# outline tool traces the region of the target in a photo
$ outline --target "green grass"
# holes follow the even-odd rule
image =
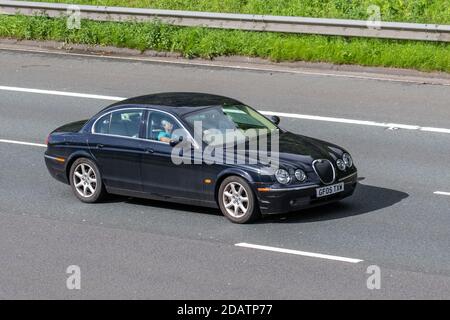
[[[202,11],[243,13],[299,16],[356,19],[366,20],[368,16],[367,9],[370,5],[376,5],[380,7],[381,16],[383,21],[398,21],[422,23],[450,24],[450,0],[444,0],[35,0],[33,1],[72,3],[82,4],[112,6],[140,7],[151,8]]]
[[[238,55],[267,58],[276,61],[317,61],[344,64],[357,64],[371,66],[410,68],[427,71],[441,71],[450,72],[450,44],[440,43],[335,37],[310,35],[294,35],[271,33],[180,27],[156,23],[108,22],[82,21],[81,29],[70,30],[66,28],[66,20],[62,18],[11,16],[0,16],[0,37],[41,40],[52,40],[91,45],[108,45],[138,49],[142,51],[149,49],[160,51],[178,52],[189,58],[195,57],[212,58],[217,56]]]

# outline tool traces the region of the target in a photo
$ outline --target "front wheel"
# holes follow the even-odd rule
[[[100,201],[106,193],[104,186],[102,182],[100,172],[96,164],[92,160],[85,158],[79,158],[72,164],[70,172],[70,183],[75,194],[77,198],[83,202],[88,203],[92,203]]]
[[[218,198],[219,206],[224,216],[233,222],[242,224],[253,221],[260,216],[259,209],[255,201],[255,197],[251,188],[245,179],[236,176],[229,176],[221,184],[219,189]]]

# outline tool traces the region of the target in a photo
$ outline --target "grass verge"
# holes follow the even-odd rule
[[[309,35],[292,35],[286,34],[184,27],[173,26],[157,23],[110,22],[82,21],[81,29],[70,30],[66,28],[66,20],[62,18],[11,16],[0,15],[0,37],[39,40],[52,40],[91,45],[108,45],[136,49],[178,52],[189,58],[198,57],[211,59],[217,56],[237,55],[267,58],[273,61],[300,61],[327,62],[339,64],[356,64],[370,66],[409,68],[425,71],[439,71],[450,72],[450,44],[440,43],[337,37]]]

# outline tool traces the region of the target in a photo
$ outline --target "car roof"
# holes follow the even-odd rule
[[[183,115],[207,107],[229,104],[242,104],[242,103],[234,99],[218,95],[204,93],[190,92],[167,92],[165,93],[159,93],[140,96],[131,98],[117,102],[105,108],[104,111],[120,106],[127,105],[134,105],[158,107],[158,109],[169,111],[179,115]]]

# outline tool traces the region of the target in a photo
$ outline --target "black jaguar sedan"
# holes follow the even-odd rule
[[[357,184],[357,170],[349,153],[336,145],[283,130],[278,125],[280,120],[276,115],[268,118],[241,102],[221,96],[199,93],[160,93],[127,99],[108,106],[90,119],[71,123],[58,128],[49,135],[45,155],[46,166],[53,177],[71,186],[75,194],[82,202],[91,203],[99,201],[108,193],[219,208],[228,219],[236,223],[251,222],[262,214],[284,213],[340,200],[353,194]],[[248,155],[261,148],[261,141],[268,141],[268,155],[277,158],[275,167],[257,156],[243,161],[212,161],[204,156],[206,151],[217,160],[230,159],[235,154]],[[259,131],[256,135],[225,144],[213,143],[212,133],[235,132],[247,132],[254,129]],[[260,136],[261,130],[268,134],[264,140]],[[245,146],[241,153],[238,145]],[[191,161],[178,161],[183,158]]]

